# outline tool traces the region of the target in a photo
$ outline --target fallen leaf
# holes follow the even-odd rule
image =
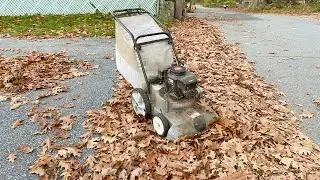
[[[319,111],[320,109],[320,101],[318,100],[316,100],[312,102],[314,103],[314,104]]]
[[[58,130],[60,131],[56,131],[56,133],[55,133],[58,138],[61,138],[66,139],[70,138],[70,135],[68,134],[63,130]]]
[[[64,97],[60,96],[58,96],[53,99],[57,100],[60,100]]]
[[[88,163],[89,168],[93,168],[96,163],[96,161],[94,157],[95,156],[89,155],[86,160],[87,165]]]
[[[30,146],[25,144],[21,145],[18,146],[18,150],[20,150],[22,152],[27,154],[32,152],[33,150],[34,149]]]
[[[70,109],[74,107],[74,105],[72,104],[63,104],[62,107],[65,108]]]
[[[16,157],[16,155],[12,153],[10,153],[8,157],[9,162],[13,163],[15,161]]]
[[[39,166],[41,167],[37,166],[32,166],[29,168],[29,172],[32,174],[39,174],[37,175],[42,176],[47,173],[46,172],[46,171],[43,167]]]
[[[75,147],[66,147],[66,148],[59,150],[58,151],[58,155],[62,156],[62,157],[66,158],[72,155],[76,157],[80,157],[81,155],[81,153],[79,149]]]
[[[249,172],[241,171],[240,172],[236,172],[226,175],[228,176],[223,179],[225,180],[247,180],[249,174],[247,173]]]
[[[138,168],[134,169],[131,173],[131,179],[135,179],[135,177],[140,177],[143,172],[142,168]]]
[[[101,174],[103,178],[106,176],[114,176],[117,172],[119,170],[115,169],[109,168],[104,168],[103,170],[102,168]]]
[[[20,119],[16,120],[11,126],[12,129],[14,129],[18,127],[19,126],[23,125],[23,123],[24,121]]]
[[[302,111],[301,117],[304,118],[311,118],[315,115],[314,114],[310,109],[306,109]]]
[[[11,105],[10,110],[14,110],[18,108],[23,104],[21,103],[13,103],[15,104]]]
[[[112,58],[112,54],[108,53],[106,53],[104,57],[106,59],[111,59]]]
[[[311,154],[313,150],[312,146],[308,145],[310,146],[303,145],[305,146],[300,145],[297,145],[293,146],[294,153],[295,152],[300,155],[309,155]]]
[[[62,117],[60,119],[61,123],[61,127],[60,128],[64,130],[71,130],[75,120],[73,115],[68,115],[70,116]]]
[[[294,161],[292,158],[284,157],[282,159],[281,157],[280,163],[286,165],[287,170],[288,169],[293,161]]]
[[[78,94],[73,94],[72,96],[72,100],[76,100],[80,98],[80,95]]]
[[[147,163],[152,164],[156,164],[157,155],[159,155],[154,151],[150,153],[147,158]]]
[[[7,100],[8,98],[8,97],[0,95],[0,102],[3,102]]]

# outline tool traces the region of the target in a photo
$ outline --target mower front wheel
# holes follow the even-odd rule
[[[147,94],[144,90],[140,88],[137,88],[133,90],[131,96],[131,100],[132,106],[134,110],[137,115],[141,115],[147,117],[151,117],[151,104],[149,98]]]
[[[160,113],[156,114],[155,114],[152,120],[153,126],[157,134],[161,136],[162,137],[166,137],[169,129],[170,127],[168,119],[162,114]]]

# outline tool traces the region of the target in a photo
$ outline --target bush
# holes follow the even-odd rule
[[[311,6],[311,11],[314,12],[320,12],[320,2],[316,2],[318,3],[312,3]]]
[[[236,6],[236,1],[234,0],[203,0],[201,4],[204,6],[209,7],[220,7],[224,5],[229,5],[227,6],[232,7]]]

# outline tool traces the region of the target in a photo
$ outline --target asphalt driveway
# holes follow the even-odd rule
[[[266,81],[276,86],[276,88],[285,93],[284,101],[289,105],[298,116],[302,110],[309,109],[314,113],[314,117],[310,119],[302,119],[301,126],[305,133],[318,144],[320,144],[320,112],[313,103],[313,100],[320,100],[320,21],[305,17],[290,16],[266,14],[248,14],[228,11],[223,9],[207,8],[198,6],[197,13],[189,15],[207,20],[211,23],[219,25],[227,40],[231,43],[239,43],[242,50],[246,53],[248,60],[255,62],[255,67],[257,74],[265,78]]]
[[[94,38],[77,39],[29,40],[20,40],[5,38],[0,38],[0,51],[2,51],[4,56],[14,56],[19,54],[23,54],[29,51],[50,52],[56,52],[65,51],[72,59],[79,60],[87,60],[91,62],[96,69],[92,70],[88,76],[73,79],[63,82],[70,88],[69,92],[60,94],[62,100],[55,100],[54,97],[45,98],[43,101],[47,107],[52,106],[59,106],[70,103],[76,106],[71,109],[66,109],[60,108],[64,116],[71,114],[78,114],[81,116],[77,120],[76,124],[70,132],[70,138],[66,142],[78,141],[80,136],[86,132],[81,125],[83,117],[87,110],[100,108],[102,103],[106,100],[111,98],[113,93],[112,89],[115,83],[116,69],[115,60],[105,58],[106,53],[110,54],[114,56],[114,52],[115,44],[114,39]],[[30,108],[29,104],[16,110],[9,111],[10,106],[10,102],[0,102],[0,175],[1,179],[39,179],[34,175],[30,175],[27,170],[30,165],[36,160],[40,144],[45,140],[48,135],[34,135],[33,133],[39,128],[38,124],[30,122],[26,114]],[[28,144],[36,149],[30,154],[24,154],[18,151],[17,147],[22,144]],[[12,123],[18,119],[25,120],[25,124],[15,129],[10,128]],[[42,91],[35,92],[31,92],[21,95],[31,100]],[[14,163],[8,162],[8,155],[11,153],[16,154],[17,158]],[[77,100],[72,100],[72,95],[80,96]],[[81,155],[84,157],[88,154],[84,151]]]

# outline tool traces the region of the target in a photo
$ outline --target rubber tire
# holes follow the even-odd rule
[[[131,100],[132,98],[132,94],[135,92],[139,93],[142,98],[145,105],[145,117],[148,118],[152,116],[151,109],[151,104],[149,98],[147,94],[143,89],[139,88],[136,88],[132,91],[131,96]],[[133,107],[133,103],[132,106],[133,110],[134,109]]]
[[[168,119],[162,114],[160,113],[158,113],[154,115],[153,118],[155,117],[159,117],[163,125],[164,129],[164,130],[163,134],[159,134],[156,132],[159,136],[164,137],[166,137],[169,130],[170,126]],[[152,122],[153,124],[153,120],[152,118]],[[153,126],[154,128],[154,125]]]

